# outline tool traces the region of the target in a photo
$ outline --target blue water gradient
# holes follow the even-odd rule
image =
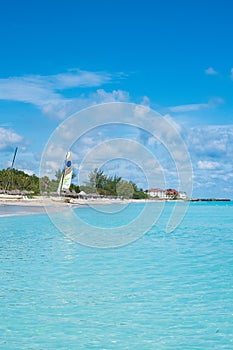
[[[151,350],[233,349],[233,203],[214,203],[192,203],[185,218],[179,227],[172,234],[166,234],[164,230],[173,204],[168,202],[159,221],[146,235],[132,244],[116,249],[95,249],[82,246],[68,239],[55,228],[46,215],[36,215],[0,218],[0,348],[5,350],[78,349],[114,349]],[[82,217],[86,219],[92,210],[88,208],[82,208]],[[126,220],[127,211],[122,211],[122,222]],[[132,204],[137,207],[142,204]]]

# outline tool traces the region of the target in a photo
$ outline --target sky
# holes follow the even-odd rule
[[[71,115],[85,108],[102,103],[119,102],[142,104],[159,113],[178,130],[187,148],[192,164],[193,172],[192,176],[194,197],[222,197],[233,198],[233,48],[232,44],[233,32],[232,16],[233,4],[231,0],[190,0],[138,1],[120,0],[116,2],[108,1],[43,0],[37,1],[8,1],[0,4],[0,154],[0,169],[10,166],[15,146],[19,147],[15,167],[28,173],[39,174],[41,156],[52,132]],[[116,137],[130,138],[148,147],[162,167],[166,180],[164,186],[177,187],[177,181],[173,175],[175,166],[163,147],[154,147],[155,141],[151,142],[149,136],[123,125],[116,128],[104,128],[87,133],[78,144],[74,145],[74,162],[77,168],[77,172],[81,171],[81,158],[99,144]],[[146,182],[141,178],[142,170],[132,162],[123,160],[120,167],[117,163],[118,175],[137,182],[141,187],[146,188]],[[116,158],[124,158],[124,150],[117,144]],[[107,171],[115,172],[114,160],[109,159]],[[162,186],[155,175],[151,185],[155,187]],[[97,166],[92,156],[92,167]],[[145,162],[145,167],[150,167],[150,162]],[[64,159],[64,155],[61,150],[60,159]]]

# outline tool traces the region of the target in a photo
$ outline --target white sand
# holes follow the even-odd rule
[[[49,197],[39,196],[28,199],[28,198],[20,196],[10,196],[0,195],[0,217],[9,216],[38,214],[45,213],[49,211],[59,211],[71,206],[76,208],[86,206],[117,204],[141,203],[146,202],[161,202],[161,200],[153,199],[146,199],[137,200],[133,199],[123,200],[106,198],[99,198],[77,199],[53,197]]]

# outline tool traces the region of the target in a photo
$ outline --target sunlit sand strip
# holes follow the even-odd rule
[[[12,196],[9,199],[9,196],[0,196],[0,217],[27,215],[42,214],[49,210],[54,211],[58,211],[67,206],[77,208],[87,206],[98,205],[121,204],[135,203],[148,202],[155,202],[156,200],[144,200],[122,199],[103,198],[89,199],[69,199],[65,198],[59,199],[57,196],[56,198],[39,196],[33,198],[29,198],[24,197],[20,198],[16,198]]]

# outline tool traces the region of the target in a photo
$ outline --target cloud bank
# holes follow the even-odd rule
[[[17,133],[13,130],[0,127],[0,151],[11,151],[17,144],[22,142],[23,138],[22,136]]]
[[[0,100],[6,100],[27,103],[31,104],[35,106],[48,116],[60,119],[63,119],[78,110],[94,104],[115,101],[128,101],[128,95],[125,91],[119,90],[115,90],[108,92],[101,88],[97,89],[97,92],[79,94],[78,98],[65,98],[65,90],[70,89],[81,88],[85,90],[85,88],[96,88],[102,86],[111,82],[113,76],[105,72],[94,72],[82,71],[77,69],[68,72],[55,75],[42,76],[40,75],[34,75],[18,77],[10,77],[6,79],[0,79]]]

